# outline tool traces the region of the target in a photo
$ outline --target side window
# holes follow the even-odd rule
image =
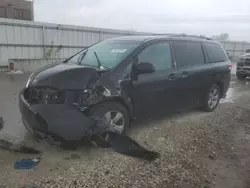
[[[139,63],[146,62],[152,63],[154,66],[156,71],[160,71],[173,68],[172,67],[172,61],[170,44],[168,43],[159,43],[151,45],[142,51],[138,56],[138,61]]]
[[[227,61],[227,57],[223,50],[222,49],[218,44],[214,43],[204,43],[204,46],[208,55],[208,58],[209,62],[213,63],[214,62],[218,62]]]
[[[173,47],[175,56],[176,64],[177,68],[187,67],[197,65],[201,65],[205,63],[203,51],[201,44],[202,43],[197,42],[183,41],[175,41],[172,43]]]

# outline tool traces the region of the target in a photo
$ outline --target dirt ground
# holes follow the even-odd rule
[[[45,143],[41,143],[37,144],[32,141],[20,122],[20,115],[18,111],[16,98],[18,90],[24,86],[27,75],[15,77],[8,77],[2,75],[0,83],[0,115],[5,119],[5,128],[1,131],[0,138],[11,139],[17,142],[23,142],[36,148],[43,151],[41,162],[32,170],[14,170],[13,165],[17,159],[37,157],[37,155],[27,155],[0,150],[0,188],[5,187],[28,187],[26,188],[37,187],[67,187],[71,188],[80,187],[163,187],[170,188],[174,187],[193,188],[246,188],[250,187],[250,87],[247,81],[239,81],[233,76],[227,98],[223,100],[216,111],[211,113],[205,113],[196,109],[170,115],[167,115],[159,120],[143,122],[134,122],[130,130],[129,135],[134,138],[140,143],[151,150],[158,151],[162,157],[151,163],[118,154],[109,149],[101,149],[86,145],[74,151],[66,151],[55,148]]]

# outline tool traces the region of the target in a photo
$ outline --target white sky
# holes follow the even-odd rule
[[[35,21],[48,22],[64,24],[120,29],[141,31],[159,33],[175,33],[198,34],[209,36],[213,35],[217,35],[221,33],[228,33],[231,40],[243,40],[250,41],[250,0],[163,0],[35,0]]]

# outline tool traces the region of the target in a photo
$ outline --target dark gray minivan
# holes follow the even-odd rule
[[[205,111],[211,112],[216,108],[220,100],[226,93],[229,87],[230,79],[230,73],[232,65],[225,52],[217,42],[207,38],[182,35],[171,35],[167,36],[128,36],[111,39],[106,40],[88,47],[70,58],[59,64],[46,67],[37,71],[31,75],[25,89],[20,92],[20,110],[22,114],[24,124],[28,129],[33,131],[52,132],[60,136],[75,139],[76,135],[68,136],[77,133],[80,137],[85,135],[81,133],[83,125],[88,124],[87,120],[89,116],[101,116],[106,118],[115,128],[118,132],[123,133],[129,126],[130,121],[136,117],[147,119],[156,114],[164,113],[175,110],[199,105],[203,107]]]

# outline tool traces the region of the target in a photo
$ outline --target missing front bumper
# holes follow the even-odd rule
[[[24,124],[27,129],[35,135],[38,132],[42,132],[48,134],[52,134],[60,137],[66,140],[70,141],[75,140],[79,140],[89,135],[89,131],[90,127],[94,125],[94,121],[80,111],[72,105],[60,104],[39,104],[31,105],[26,101],[22,90],[19,97],[19,105],[20,111],[22,115]]]

